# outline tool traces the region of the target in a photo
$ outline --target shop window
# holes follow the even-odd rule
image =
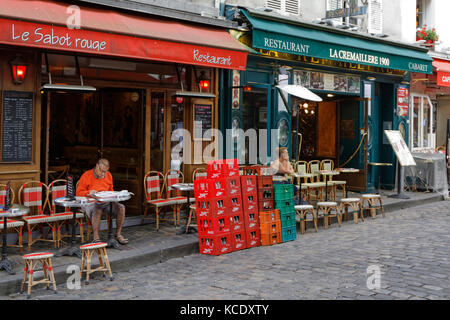
[[[412,94],[412,103],[410,117],[410,145],[413,151],[418,151],[426,149],[434,149],[436,136],[435,131],[436,127],[435,122],[435,105],[431,101],[429,97],[425,95],[418,95]]]

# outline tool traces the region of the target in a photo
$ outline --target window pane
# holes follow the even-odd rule
[[[419,118],[420,102],[421,98],[419,97],[414,97],[413,100],[413,108],[412,113],[413,111],[412,127],[413,131],[412,133],[413,143],[413,147],[420,147],[419,144]]]
[[[430,129],[430,119],[431,115],[430,108],[428,101],[424,101],[423,108],[423,117],[422,121],[424,137],[423,138],[423,147],[427,147],[431,146],[430,135],[429,137]]]

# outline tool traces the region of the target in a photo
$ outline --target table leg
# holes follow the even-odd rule
[[[326,175],[325,176],[324,175],[326,184],[325,189],[325,202],[329,201],[328,200],[328,183],[327,185],[328,180]]]
[[[3,227],[4,225],[2,239],[3,239],[2,252],[2,258],[0,261],[0,270],[4,270],[8,272],[11,275],[15,275],[15,271],[14,273],[13,268],[14,262],[12,261],[7,259],[7,234],[6,236],[7,217],[5,216],[3,220]]]
[[[121,249],[118,242],[113,236],[112,224],[113,216],[112,212],[113,206],[113,202],[110,202],[109,222],[108,225],[108,234],[107,247],[113,247],[117,249],[121,250]]]
[[[66,248],[59,252],[54,255],[57,257],[65,255],[66,255],[70,256],[75,255],[79,258],[81,258],[81,249],[77,246],[76,245],[76,214],[77,210],[74,206],[71,210],[73,214],[72,220],[71,223],[72,230],[71,237],[71,243],[70,247]]]

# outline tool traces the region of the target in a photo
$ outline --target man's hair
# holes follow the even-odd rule
[[[97,164],[100,168],[100,165],[102,165],[108,168],[110,167],[109,161],[105,158],[100,158],[97,162]]]

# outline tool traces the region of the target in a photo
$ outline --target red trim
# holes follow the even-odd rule
[[[37,256],[47,255],[51,254],[50,252],[46,252],[44,253],[28,254],[23,257],[25,258]]]
[[[93,246],[102,245],[107,243],[101,242],[97,242],[99,243],[88,244],[80,246],[80,248],[87,248]]]

